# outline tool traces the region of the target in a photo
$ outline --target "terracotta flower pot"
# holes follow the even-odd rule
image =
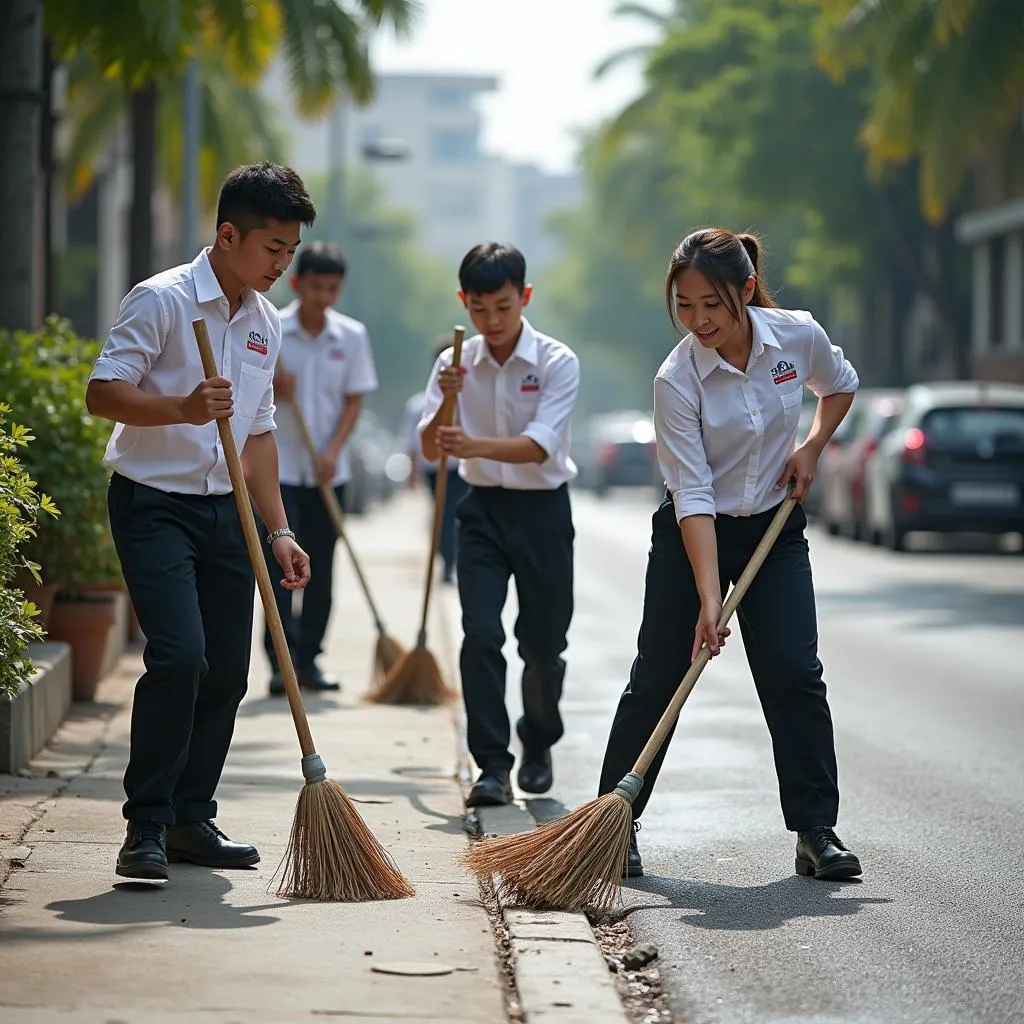
[[[93,700],[102,675],[109,633],[115,622],[114,598],[108,594],[94,594],[73,600],[58,599],[54,603],[48,632],[51,639],[68,643],[71,648],[72,691],[74,700],[88,701]]]

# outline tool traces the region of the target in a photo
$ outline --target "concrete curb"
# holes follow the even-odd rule
[[[526,910],[501,904],[501,911],[509,933],[515,960],[515,979],[521,1005],[528,1023],[541,1020],[547,1024],[623,1024],[629,1020],[621,1002],[616,986],[587,918],[580,912]],[[506,835],[535,827],[536,822],[530,813],[516,804],[504,807],[480,808],[476,813],[480,833],[485,836]]]
[[[26,652],[35,667],[32,679],[25,683],[16,697],[0,696],[0,772],[14,774],[27,768],[31,760],[53,737],[71,708],[72,694],[70,648],[64,642],[30,644]]]

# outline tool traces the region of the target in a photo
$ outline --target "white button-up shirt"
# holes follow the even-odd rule
[[[747,306],[753,329],[753,345],[746,372],[738,370],[688,334],[665,360],[654,381],[654,414],[660,466],[673,497],[678,520],[696,514],[750,516],[770,509],[782,500],[783,493],[773,489],[796,445],[797,427],[805,385],[819,397],[856,391],[860,383],[855,370],[808,312]]]
[[[237,313],[229,319],[229,304],[209,262],[209,249],[203,250],[193,262],[162,272],[135,286],[125,299],[91,374],[91,380],[125,380],[149,395],[187,396],[205,377],[191,321],[204,317],[220,375],[232,381],[234,405],[230,423],[239,452],[250,435],[274,430],[273,371],[281,340],[278,310],[261,294],[247,289]],[[215,420],[200,426],[181,424],[140,427],[117,423],[107,445],[105,461],[114,471],[130,479],[164,491],[194,494],[228,494],[232,488]]]
[[[524,317],[519,342],[503,366],[492,357],[483,335],[476,335],[464,342],[461,363],[467,368],[458,402],[458,422],[470,437],[509,438],[524,436],[533,439],[549,456],[541,463],[513,464],[478,458],[463,459],[459,474],[471,485],[481,487],[497,486],[518,490],[554,490],[575,477],[577,470],[570,457],[570,417],[579,387],[579,366],[577,357],[565,344],[535,331]],[[436,361],[427,388],[427,397],[418,427],[420,437],[441,406],[443,397],[438,378],[439,370],[452,362],[451,348]]]
[[[367,329],[361,322],[331,309],[327,309],[325,327],[318,336],[312,337],[300,326],[297,301],[293,303],[281,311],[282,345],[279,368],[296,376],[295,398],[319,452],[324,450],[337,429],[349,396],[362,395],[376,390],[378,382]],[[295,419],[292,402],[280,401],[277,411],[280,483],[296,486],[317,486],[317,476]],[[350,435],[339,454],[332,483],[336,486],[351,481]]]

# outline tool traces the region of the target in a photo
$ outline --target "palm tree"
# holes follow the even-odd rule
[[[65,56],[84,49],[93,81],[81,91],[82,119],[91,125],[91,133],[77,132],[77,154],[83,155],[107,138],[118,122],[111,114],[129,104],[133,170],[129,286],[152,273],[152,197],[155,191],[158,124],[169,119],[187,60],[194,55],[203,65],[205,131],[204,183],[212,189],[223,171],[257,151],[268,156],[280,150],[280,135],[254,87],[278,50],[282,51],[301,112],[311,115],[322,113],[343,88],[357,100],[367,100],[373,91],[367,44],[371,32],[388,22],[398,34],[408,32],[419,9],[418,0],[180,0],[164,6],[162,17],[154,17],[152,0],[94,0],[87,6],[76,0],[46,0],[54,9],[55,36]],[[97,27],[103,8],[112,5],[111,22]],[[101,86],[106,77],[117,78],[121,92]],[[181,145],[178,131],[168,133],[170,151]],[[157,36],[154,51],[144,58],[146,39]],[[174,171],[167,176],[172,185],[179,175]]]
[[[956,200],[970,171],[1020,142],[1024,92],[1024,4],[944,0],[819,0],[834,28],[822,53],[827,67],[837,75],[870,63],[875,69],[876,83],[862,137],[876,170],[919,157],[921,205],[931,223],[941,223]]]

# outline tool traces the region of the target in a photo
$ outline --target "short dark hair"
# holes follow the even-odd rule
[[[673,299],[673,289],[679,275],[685,270],[693,269],[705,277],[734,320],[741,321],[742,308],[737,301],[750,277],[755,276],[755,288],[748,305],[771,308],[774,304],[763,279],[761,243],[759,238],[751,233],[735,234],[723,228],[708,227],[695,230],[686,236],[673,252],[666,280],[666,303],[671,322],[679,329]]]
[[[521,294],[525,288],[526,274],[526,261],[522,252],[510,244],[492,242],[477,245],[466,254],[459,268],[459,283],[463,293],[488,294],[499,290],[507,283],[511,283]]]
[[[228,221],[238,227],[243,236],[253,229],[264,226],[269,219],[285,222],[298,222],[308,227],[316,220],[316,209],[301,178],[292,168],[266,161],[238,167],[229,173],[222,184],[218,200],[217,228]]]
[[[300,277],[306,273],[337,275],[343,278],[347,272],[347,263],[340,249],[334,244],[323,241],[315,241],[303,247],[298,257],[296,268],[296,274]]]

